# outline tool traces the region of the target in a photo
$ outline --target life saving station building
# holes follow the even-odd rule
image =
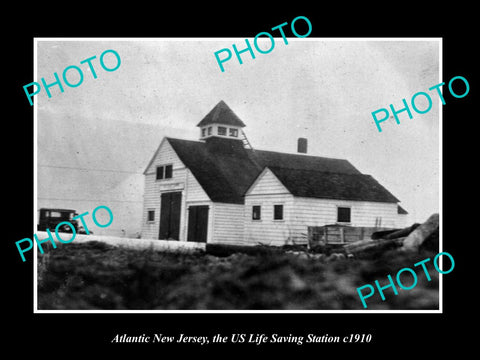
[[[331,224],[339,224],[364,227],[404,227],[406,212],[399,205],[399,200],[371,176],[363,174],[346,160],[306,155],[307,139],[299,138],[297,154],[252,149],[242,130],[245,125],[224,102],[220,101],[197,125],[200,129],[200,141],[194,141],[164,137],[145,170],[145,186],[142,229],[142,238],[245,245],[265,244],[269,245],[306,244],[307,226],[321,226]]]

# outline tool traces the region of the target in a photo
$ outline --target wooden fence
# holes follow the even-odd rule
[[[334,224],[333,225],[317,226],[308,226],[308,247],[311,248],[318,245],[337,244],[345,244],[361,240],[371,239],[372,234],[378,231],[391,230],[391,228],[377,227],[356,227]]]

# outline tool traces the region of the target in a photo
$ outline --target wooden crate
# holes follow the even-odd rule
[[[308,247],[310,248],[317,245],[338,244],[345,244],[362,240],[370,239],[372,234],[377,231],[388,230],[391,228],[373,227],[357,227],[335,224],[329,225],[308,227]]]

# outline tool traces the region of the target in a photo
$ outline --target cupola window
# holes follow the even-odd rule
[[[227,134],[227,128],[222,126],[218,126],[217,131],[218,135],[221,135],[226,136]]]

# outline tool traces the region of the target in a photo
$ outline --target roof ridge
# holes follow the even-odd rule
[[[284,152],[270,150],[258,149],[244,149],[248,152],[256,151],[261,152],[265,152],[277,154],[282,155],[288,155],[299,156],[303,157],[306,155],[310,158],[325,159],[327,159],[339,161],[349,161],[345,159],[329,157],[314,155],[306,154],[300,154]],[[167,136],[165,136],[166,139],[171,140],[187,141],[188,142],[205,144],[205,141],[179,138],[175,138]],[[276,166],[275,167],[281,168],[285,168],[287,167],[280,166]],[[300,169],[294,168],[290,168],[293,169],[299,170]],[[268,167],[272,167],[274,166],[270,166]],[[322,170],[317,170],[320,171]]]
[[[360,176],[358,175],[372,177],[372,176],[368,174],[364,174],[360,172],[358,173],[350,173],[335,171],[327,171],[323,170],[311,169],[296,168],[280,166],[271,166],[267,165],[263,168],[277,169],[286,170],[298,171],[311,172],[315,172],[331,174],[351,175]]]
[[[316,155],[300,153],[294,153],[275,151],[271,150],[257,149],[256,147],[255,151],[273,153],[285,155],[289,155],[302,157],[309,158],[314,158],[329,159],[334,160],[349,161],[347,160],[342,158],[334,157],[329,157]]]
[[[190,142],[195,143],[204,143],[204,141],[197,140],[185,139],[180,138],[176,138],[165,136],[165,139],[170,140],[174,140]]]

